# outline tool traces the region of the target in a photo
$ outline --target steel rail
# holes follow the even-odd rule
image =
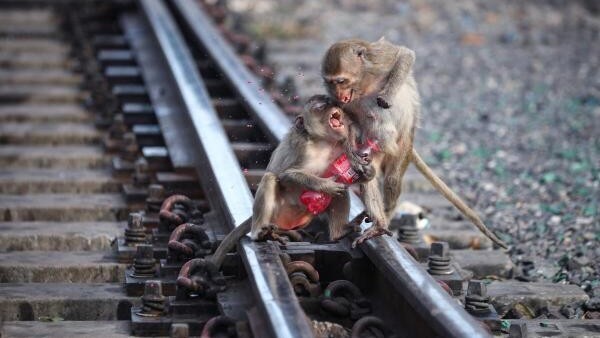
[[[230,229],[239,225],[252,215],[253,198],[209,96],[206,88],[198,72],[195,62],[175,21],[162,0],[148,0],[139,2],[165,57],[183,100],[186,110],[202,149],[194,149],[190,151],[202,151],[205,160],[195,165],[204,188],[213,193],[218,198],[211,198],[211,204],[217,204]],[[257,244],[247,241],[240,242],[247,271],[259,302],[259,308],[263,313],[265,322],[273,337],[309,337],[313,335],[311,327],[303,311],[300,306],[280,260],[268,243]]]
[[[419,314],[429,322],[436,333],[443,337],[490,337],[489,333],[451,297],[439,285],[406,251],[396,240],[386,236],[370,240],[362,244],[361,248],[395,288]],[[250,113],[270,136],[280,142],[291,124],[283,112],[255,85],[257,80],[245,67],[229,44],[215,28],[210,18],[204,13],[196,2],[184,0],[174,0],[175,6],[200,44],[206,47],[207,51],[223,71],[229,82],[234,85],[242,100],[248,104]],[[351,203],[351,219],[365,208],[357,195],[352,194]]]
[[[234,89],[243,98],[242,102],[272,142],[277,145],[289,130],[290,122],[277,105],[273,103],[269,93],[260,90],[260,80],[255,77],[239,59],[229,43],[222,38],[220,32],[213,26],[209,17],[204,14],[195,1],[177,0],[174,3],[188,23],[194,23],[193,19],[199,21],[194,24],[190,24],[189,27],[206,48],[208,52],[218,65]]]

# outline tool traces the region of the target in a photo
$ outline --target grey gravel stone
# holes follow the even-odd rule
[[[594,311],[600,311],[600,297],[592,297],[594,298],[590,298],[584,305],[584,306],[587,310]]]

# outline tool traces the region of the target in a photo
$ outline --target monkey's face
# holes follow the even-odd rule
[[[336,99],[338,104],[346,104],[357,98],[360,93],[360,79],[363,78],[365,55],[366,48],[363,41],[353,40],[349,40],[336,43],[330,47],[323,60],[322,69],[322,74],[325,85],[330,96]]]
[[[353,76],[349,76],[346,74],[337,75],[325,77],[325,84],[330,95],[335,98],[337,102],[342,104],[350,102],[354,97],[356,90],[354,86]]]
[[[342,104],[349,103],[354,97],[356,93],[355,82],[356,77],[349,74],[337,74],[339,75],[328,76],[324,76],[325,83],[329,94],[336,99],[337,102]]]
[[[348,136],[348,124],[344,113],[342,109],[336,106],[328,106],[327,108],[319,112],[315,112],[318,116],[319,121],[318,125],[322,128],[317,127],[313,129],[315,135],[319,135],[323,139],[336,142],[345,140]]]
[[[342,109],[334,104],[330,98],[324,95],[315,95],[309,99],[305,107],[303,118],[303,124],[309,134],[313,137],[333,141],[338,141],[347,138],[348,134],[348,121]]]

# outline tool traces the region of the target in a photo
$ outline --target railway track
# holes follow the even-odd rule
[[[291,124],[260,83],[260,67],[236,53],[249,53],[249,42],[213,23],[223,21],[223,10],[191,1],[151,2],[92,2],[80,9],[66,3],[4,2],[0,14],[0,166],[0,299],[1,337],[148,336],[333,337],[485,337],[495,335],[515,337],[561,336],[582,337],[600,336],[600,320],[569,319],[569,305],[573,310],[588,298],[577,286],[513,281],[513,268],[507,256],[454,217],[449,205],[415,181],[409,182],[410,191],[403,197],[426,208],[431,227],[424,233],[417,229],[423,215],[403,213],[392,222],[398,236],[377,238],[351,250],[350,239],[329,243],[322,222],[316,222],[304,232],[290,234],[288,244],[241,240],[235,252],[228,254],[219,271],[205,262],[225,235],[252,215],[252,194],[273,150]],[[352,198],[352,214],[362,210],[358,198]],[[247,69],[250,63],[258,74]]]

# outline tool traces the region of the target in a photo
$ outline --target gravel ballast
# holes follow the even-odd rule
[[[245,29],[267,42],[269,59],[277,66],[277,81],[293,78],[300,100],[324,91],[319,73],[321,57],[328,46],[337,40],[354,37],[373,40],[381,36],[415,50],[417,57],[414,73],[422,96],[422,118],[414,145],[437,173],[481,214],[487,225],[511,246],[511,255],[518,268],[518,277],[522,280],[541,280],[580,285],[594,300],[587,306],[596,307],[599,300],[595,298],[600,282],[600,222],[599,217],[600,115],[600,17],[598,6],[592,1],[545,1],[517,2],[470,0],[457,2],[438,0],[397,2],[393,1],[287,1],[229,1],[229,7],[236,12]]]

